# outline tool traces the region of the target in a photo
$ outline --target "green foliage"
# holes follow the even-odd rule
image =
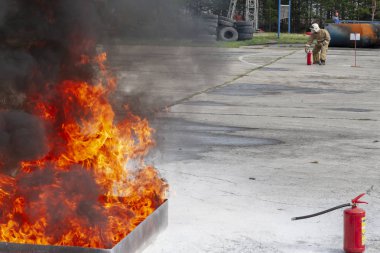
[[[206,12],[213,13],[219,15],[225,15],[228,11],[230,0],[180,0],[184,2],[185,2],[188,7],[193,13],[198,14],[202,12]]]
[[[336,9],[340,15],[340,19],[347,20],[372,20],[372,11],[373,1],[377,1],[377,10],[375,13],[375,19],[380,20],[380,0],[292,0],[292,18],[291,22],[293,31],[298,32],[305,32],[312,22],[317,22],[322,26],[326,23],[331,22]],[[259,27],[265,31],[277,31],[278,0],[259,0],[260,7],[259,16],[260,14]],[[194,13],[209,12],[219,15],[226,15],[228,10],[230,0],[177,0],[186,2],[188,6]],[[288,20],[283,20],[282,25],[283,30],[287,31],[287,24]],[[288,4],[290,0],[282,0],[282,4]],[[238,0],[243,2],[246,0]]]
[[[338,11],[341,20],[366,20],[370,21],[372,18],[372,12],[373,0],[292,0],[292,31],[305,32],[312,22],[317,22],[322,26],[326,23],[331,22],[335,11]],[[266,31],[275,31],[277,28],[277,22],[278,0],[260,0],[260,26]],[[375,19],[380,19],[380,0],[376,0],[377,4],[377,10],[375,13]],[[286,29],[288,20],[283,21],[284,30]],[[282,4],[288,4],[290,0],[282,0]]]

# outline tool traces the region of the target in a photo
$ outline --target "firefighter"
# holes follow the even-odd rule
[[[329,44],[331,39],[330,35],[328,31],[324,29],[321,29],[317,23],[313,23],[311,27],[311,33],[310,38],[307,43],[305,47],[305,51],[308,52],[309,49],[314,40],[318,41],[317,42],[313,50],[313,60],[314,64],[325,65],[326,63],[327,53]]]

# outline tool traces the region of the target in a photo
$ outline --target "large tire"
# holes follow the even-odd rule
[[[232,27],[224,27],[220,29],[218,35],[219,39],[223,41],[237,41],[238,39],[238,33],[236,29]]]
[[[248,26],[253,27],[253,21],[237,21],[236,23],[235,21],[235,26],[238,27],[243,27]]]
[[[213,20],[210,19],[206,20],[202,20],[201,24],[205,26],[211,26],[216,28],[218,26],[218,22],[217,20]]]
[[[255,31],[256,30],[252,27],[245,26],[243,27],[237,27],[237,29],[238,33],[253,34]]]
[[[229,21],[223,20],[219,20],[218,23],[219,26],[232,27],[234,26],[234,23]]]
[[[238,35],[238,39],[241,40],[249,40],[253,38],[253,34],[251,33],[239,33]]]
[[[218,23],[216,22],[205,22],[204,25],[210,27],[216,27],[214,28],[218,27]]]
[[[221,16],[219,16],[218,20],[219,18],[219,21],[223,20],[229,22],[234,23],[234,20],[231,19],[227,17]]]

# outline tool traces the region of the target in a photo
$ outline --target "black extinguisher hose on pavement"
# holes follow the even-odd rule
[[[297,217],[292,218],[291,220],[296,221],[294,220],[299,220],[306,219],[314,217],[328,213],[336,210],[339,209],[346,207],[349,207],[353,205],[350,203],[347,204],[345,204],[334,207],[324,211],[309,215]]]

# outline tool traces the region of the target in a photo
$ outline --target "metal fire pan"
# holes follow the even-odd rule
[[[111,249],[81,248],[83,247],[56,246],[34,245],[28,244],[8,243],[0,242],[0,252],[3,253],[140,253],[155,239],[158,234],[168,226],[168,201],[166,201],[142,222],[127,236],[115,246]]]

